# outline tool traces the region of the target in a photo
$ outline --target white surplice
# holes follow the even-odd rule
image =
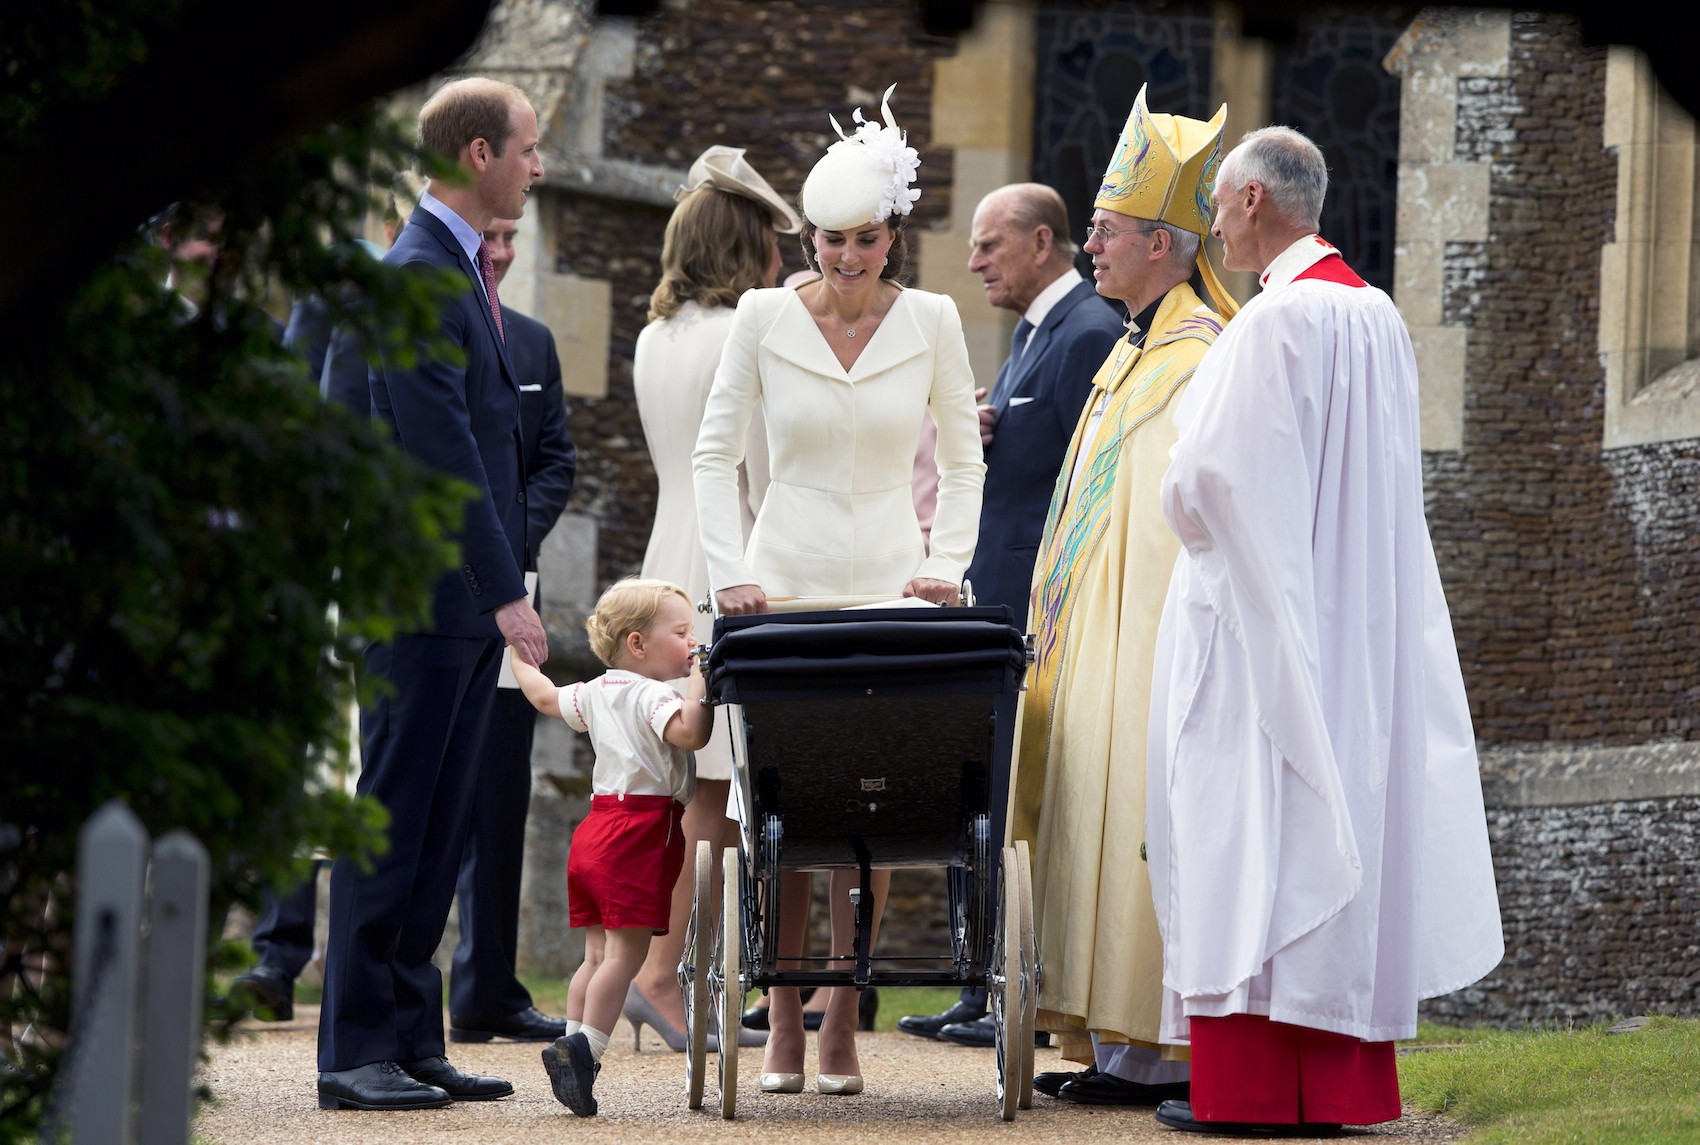
[[[1164,943],[1163,1042],[1186,1042],[1189,1017],[1247,1013],[1376,1042],[1413,1036],[1418,1001],[1473,983],[1499,962],[1503,946],[1473,735],[1448,612],[1424,515],[1416,367],[1408,332],[1388,296],[1371,287],[1295,278],[1334,251],[1312,235],[1271,263],[1263,292],[1238,314],[1204,358],[1176,413],[1179,435],[1162,488],[1164,513],[1184,548],[1171,579],[1156,651],[1148,758],[1147,841],[1153,894]]]

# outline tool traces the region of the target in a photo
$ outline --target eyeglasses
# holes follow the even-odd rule
[[[1095,237],[1106,243],[1113,237],[1125,234],[1150,234],[1156,227],[1146,226],[1121,229],[1114,229],[1101,226],[1089,226],[1085,233],[1085,242],[1090,242]]]

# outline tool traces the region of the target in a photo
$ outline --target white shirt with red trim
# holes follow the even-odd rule
[[[1239,312],[1200,363],[1175,412],[1179,437],[1161,486],[1164,514],[1184,547],[1171,576],[1154,660],[1147,784],[1147,854],[1164,951],[1163,1042],[1186,1042],[1190,1017],[1245,1013],[1376,1042],[1413,1036],[1419,999],[1459,989],[1491,971],[1504,952],[1473,734],[1456,648],[1424,512],[1416,362],[1407,329],[1387,294],[1366,285],[1320,237],[1307,235],[1270,263],[1262,292]]]
[[[662,739],[666,726],[686,701],[672,686],[625,670],[611,669],[599,677],[559,688],[559,705],[564,721],[576,731],[589,733],[595,754],[592,789],[595,795],[665,795],[687,804],[694,791],[695,776],[689,752]]]

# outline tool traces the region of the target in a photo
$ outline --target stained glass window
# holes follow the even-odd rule
[[[1033,178],[1058,190],[1068,207],[1073,241],[1080,244],[1100,181],[1141,84],[1147,84],[1147,103],[1151,110],[1208,119],[1216,109],[1210,102],[1214,28],[1212,10],[1205,4],[1176,4],[1161,6],[1045,6],[1036,15],[1036,99],[1034,113]],[[1089,273],[1091,259],[1083,254],[1076,261]]]
[[[1300,26],[1293,42],[1275,47],[1271,122],[1290,126],[1309,136],[1322,150],[1329,166],[1329,185],[1321,221],[1321,234],[1340,249],[1347,261],[1369,284],[1391,291],[1393,277],[1401,81],[1383,68],[1381,62],[1411,19],[1412,8],[1345,9],[1313,12]]]

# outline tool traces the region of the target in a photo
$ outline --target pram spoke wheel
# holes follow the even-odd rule
[[[1030,853],[1026,840],[1018,840],[1014,845],[1016,856],[1020,896],[1019,925],[1021,1022],[1017,1043],[1021,1053],[1019,1080],[1018,1109],[1029,1109],[1032,1105],[1036,1019],[1038,1004],[1039,983]]]
[[[990,968],[989,994],[994,1021],[997,1088],[1003,1121],[1013,1120],[1019,1101],[1021,1062],[1020,1036],[1022,1007],[1020,996],[1020,914],[1021,896],[1018,864],[1014,847],[1005,847],[1002,851],[999,884],[999,907]]]
[[[695,871],[692,911],[689,919],[679,976],[686,1007],[686,1051],[688,1107],[694,1110],[702,1107],[706,1073],[707,1051],[707,1032],[711,1015],[709,982],[712,953],[712,893],[712,850],[708,841],[699,841],[694,859]]]
[[[720,967],[722,983],[718,1010],[721,1033],[719,1055],[721,1111],[723,1119],[733,1119],[735,1114],[738,1065],[738,1036],[744,992],[741,974],[741,939],[743,932],[740,862],[738,848],[726,848],[723,855],[723,896],[720,930]]]

